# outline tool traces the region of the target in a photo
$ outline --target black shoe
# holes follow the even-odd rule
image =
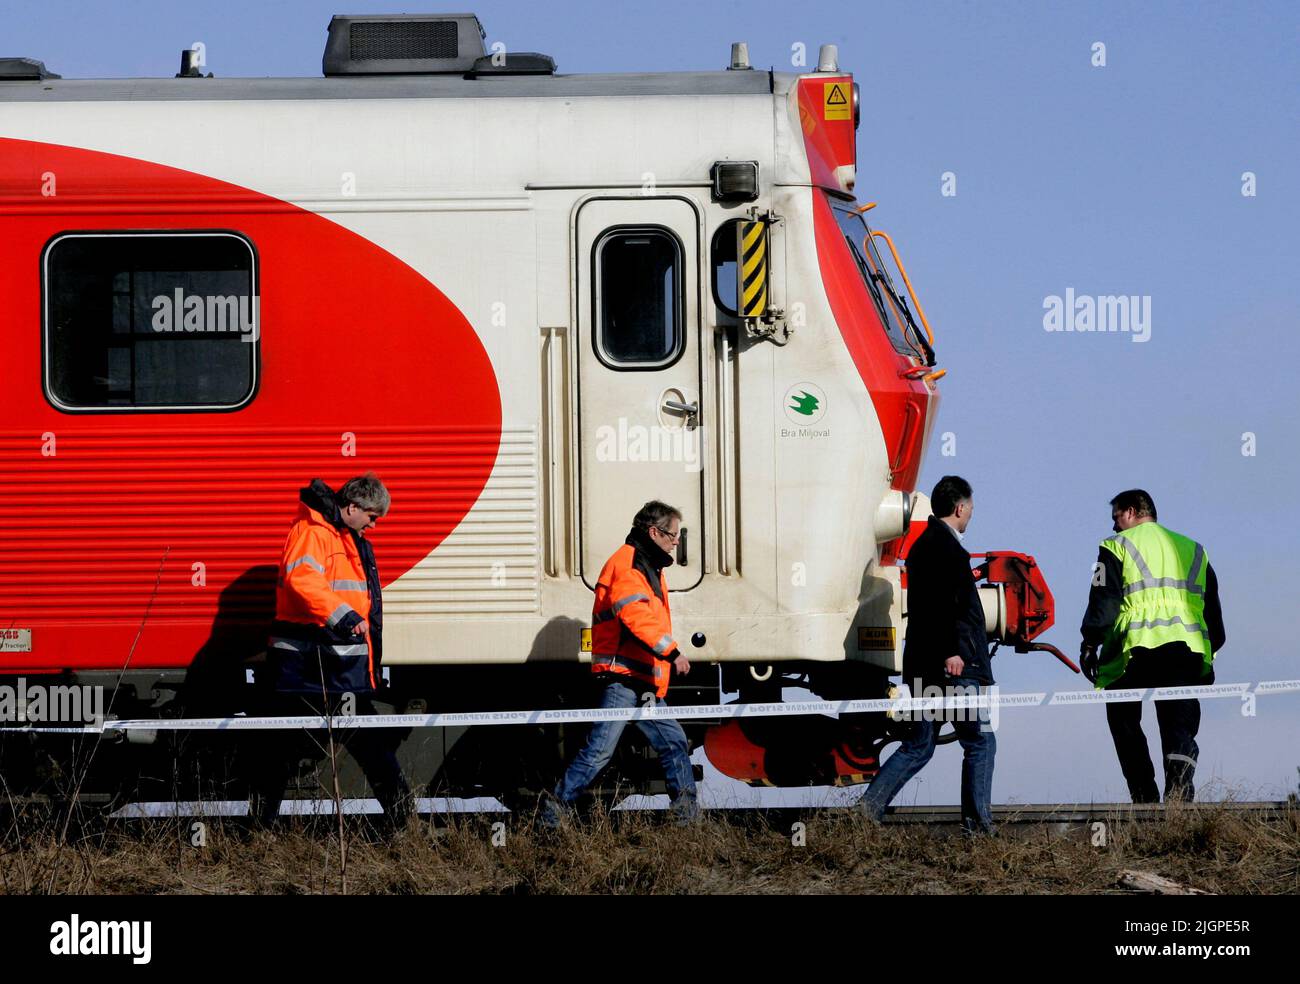
[[[282,796],[272,797],[258,791],[254,791],[250,793],[248,818],[250,825],[268,828],[277,825],[281,817],[280,812],[282,801]]]
[[[382,787],[374,790],[376,798],[382,808],[384,817],[389,826],[395,831],[405,828],[416,811],[415,799],[409,787],[403,782],[395,789],[386,784]]]
[[[562,828],[573,824],[577,818],[576,811],[572,805],[561,802],[553,794],[544,793],[540,799],[536,815],[536,822],[539,829],[548,832],[557,832]]]

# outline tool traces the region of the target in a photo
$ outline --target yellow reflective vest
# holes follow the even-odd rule
[[[1122,563],[1121,608],[1103,646],[1103,662],[1099,670],[1098,689],[1123,676],[1133,648],[1154,648],[1176,642],[1185,643],[1192,652],[1201,652],[1207,671],[1214,657],[1204,613],[1209,560],[1203,545],[1153,522],[1139,524],[1102,540],[1101,548],[1112,553]]]

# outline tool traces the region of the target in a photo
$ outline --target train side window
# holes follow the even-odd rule
[[[594,244],[594,303],[597,326],[594,339],[597,355],[613,369],[662,369],[677,360],[684,348],[682,265],[683,250],[678,239],[667,230],[659,227],[622,227],[609,230]]]
[[[259,327],[256,256],[250,241],[230,232],[77,232],[58,235],[46,245],[43,258],[43,329],[45,392],[52,405],[70,411],[232,410],[248,403],[256,389]]]
[[[731,220],[719,226],[711,241],[711,255],[714,301],[720,310],[733,317],[738,317],[736,292],[737,284],[736,268],[737,258],[737,225],[740,220]]]

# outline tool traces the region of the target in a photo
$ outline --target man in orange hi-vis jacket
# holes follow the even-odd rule
[[[382,610],[381,587],[373,548],[363,533],[389,510],[390,496],[382,482],[372,473],[349,481],[336,493],[319,478],[300,491],[299,512],[284,544],[276,597],[276,618],[268,644],[267,661],[273,691],[271,713],[282,716],[336,714],[350,706],[354,714],[372,713],[382,648]],[[400,827],[409,815],[409,791],[395,756],[391,736],[380,730],[359,728],[348,738],[348,748],[362,768],[389,820]],[[254,814],[265,823],[277,816],[292,765],[298,734],[274,730],[253,780]]]
[[[628,708],[652,703],[664,708],[671,669],[687,674],[691,666],[673,638],[667,581],[662,570],[673,563],[673,552],[680,537],[681,512],[661,502],[651,500],[638,512],[626,541],[605,564],[597,581],[593,603],[592,670],[603,686],[600,708]],[[543,826],[557,827],[572,805],[611,760],[627,720],[596,722],[584,747],[569,766],[552,797],[545,800],[540,817]],[[688,740],[678,721],[661,718],[635,721],[655,749],[664,768],[673,813],[682,821],[697,817],[698,808]]]

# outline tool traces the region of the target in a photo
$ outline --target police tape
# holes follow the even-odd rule
[[[845,714],[884,713],[899,715],[909,712],[989,708],[1009,708],[1257,696],[1300,692],[1300,680],[1136,689],[1002,694],[993,686],[978,694],[860,699],[664,706],[650,704],[632,707],[509,711],[451,712],[428,714],[370,714],[362,716],[238,716],[228,717],[107,720],[81,727],[0,726],[0,733],[111,734],[119,732],[283,730],[291,729],[434,728],[505,725],[565,724],[664,719],[718,719],[799,716],[838,717]]]

